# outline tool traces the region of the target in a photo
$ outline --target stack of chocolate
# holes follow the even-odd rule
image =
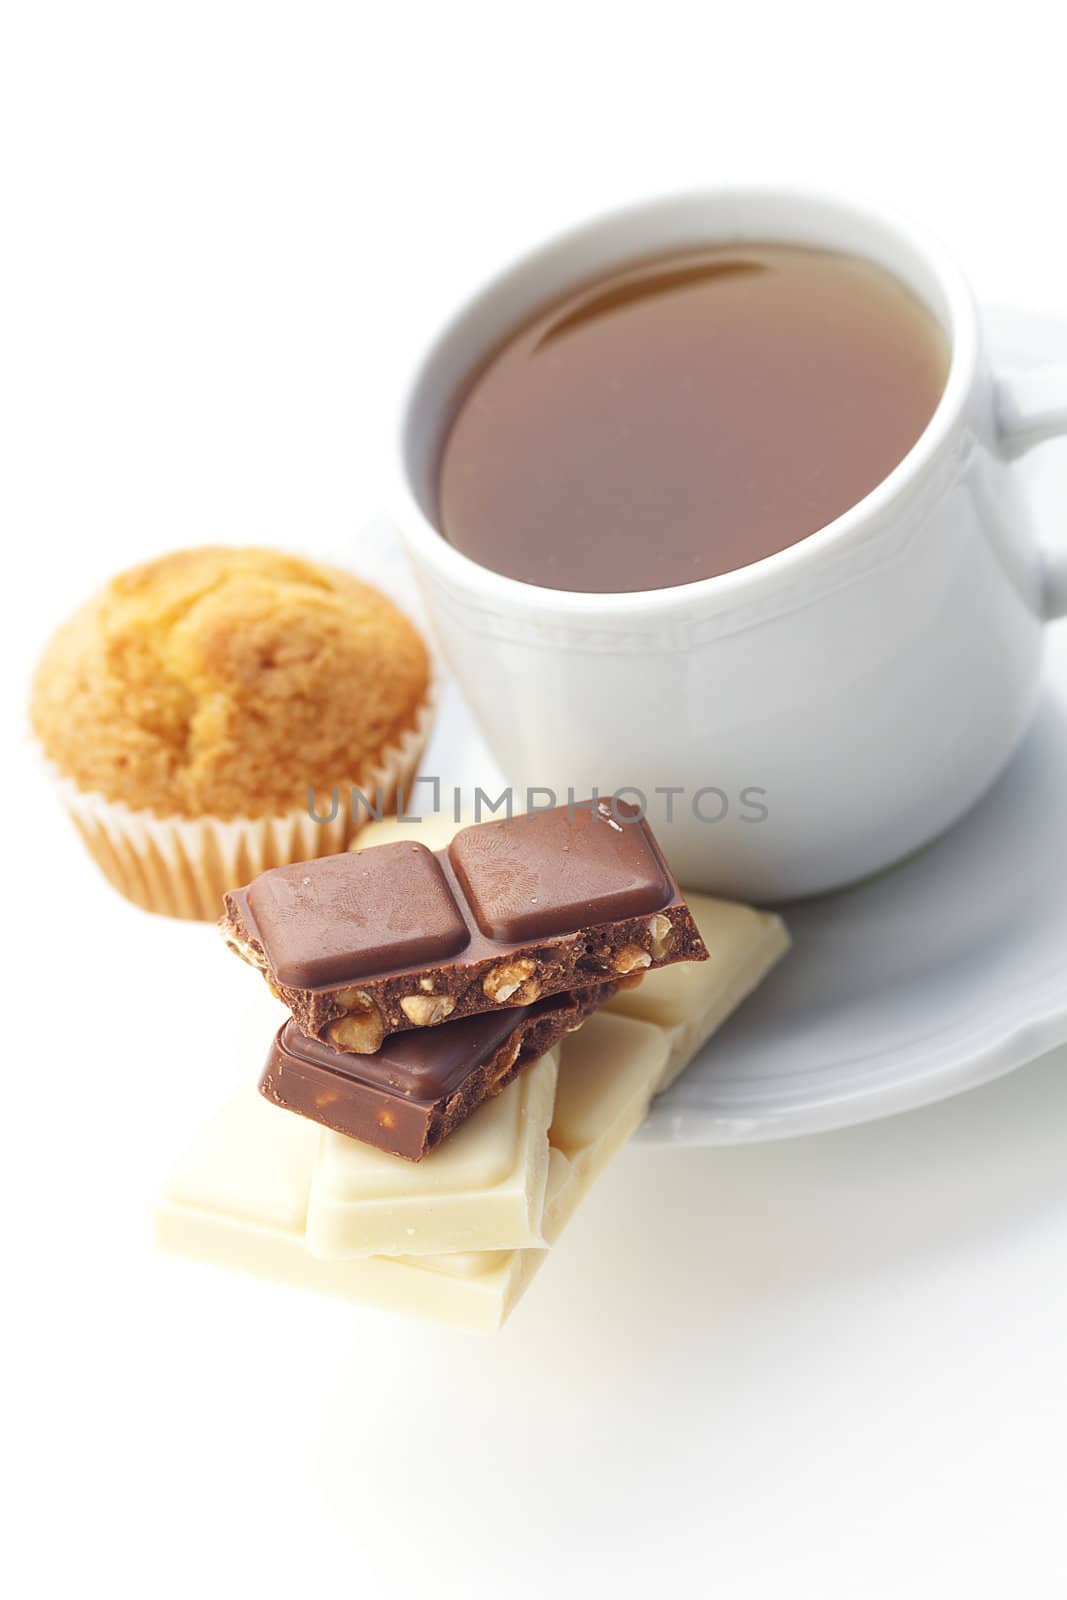
[[[160,1242],[184,1253],[209,1257],[309,1286],[485,1328],[499,1326],[589,1185],[704,1040],[776,961],[788,942],[777,917],[695,896],[700,928],[645,821],[619,807],[591,803],[464,828],[437,851],[410,837],[268,872],[226,897],[223,936],[243,959],[260,969],[292,1014],[273,1041],[259,1094],[239,1096],[169,1186],[158,1216]],[[718,946],[710,962],[705,936]]]
[[[444,850],[404,841],[271,870],[226,898],[225,937],[236,953],[260,969],[293,1016],[276,1037],[260,1089],[274,1103],[398,1156],[419,1161],[527,1066],[543,1056],[625,983],[632,983],[652,967],[708,958],[699,933],[647,824],[631,812],[601,804],[557,809],[462,829]]]

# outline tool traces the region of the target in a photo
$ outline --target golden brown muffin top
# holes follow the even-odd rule
[[[81,788],[159,815],[261,817],[305,808],[309,784],[319,792],[320,809],[330,785],[352,785],[392,739],[411,728],[430,681],[427,650],[415,627],[376,589],[341,571],[267,549],[204,547],[175,552],[117,576],[53,635],[36,672],[31,703],[32,727],[51,762]]]

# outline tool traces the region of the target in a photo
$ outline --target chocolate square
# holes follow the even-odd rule
[[[508,822],[504,820],[465,828],[457,834],[448,849],[449,860],[482,933],[493,940],[518,943],[657,911],[669,902],[673,891],[647,827],[631,809],[617,805],[618,817],[605,801],[594,807],[561,807]]]
[[[456,954],[468,944],[470,935],[437,859],[424,845],[405,841],[313,860],[260,874],[248,888],[247,900],[279,983],[296,988],[311,988],[354,980],[385,968],[431,964]]]

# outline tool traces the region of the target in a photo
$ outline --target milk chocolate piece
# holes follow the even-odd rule
[[[554,996],[527,1007],[513,1007],[395,1036],[373,1055],[348,1054],[302,1034],[292,1019],[281,1027],[273,1042],[259,1088],[271,1102],[393,1155],[417,1162],[469,1117],[485,1099],[500,1093],[525,1066],[540,1058],[617,990],[617,983],[609,982]]]
[[[270,870],[225,897],[224,938],[242,958],[261,969],[304,1032],[349,1053],[373,1054],[390,1034],[511,1006],[680,961],[707,959],[703,940],[649,828],[630,807],[589,802],[461,829],[447,848],[433,853],[417,842],[397,842]]]

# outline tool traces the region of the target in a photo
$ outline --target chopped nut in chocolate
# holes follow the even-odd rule
[[[521,1070],[545,1054],[615,992],[616,984],[608,982],[557,995],[529,1007],[513,1007],[397,1036],[372,1055],[353,1055],[302,1035],[292,1020],[284,1025],[273,1042],[260,1088],[268,1100],[347,1135],[409,1160],[419,1160],[464,1121],[486,1099],[500,1092]]]

